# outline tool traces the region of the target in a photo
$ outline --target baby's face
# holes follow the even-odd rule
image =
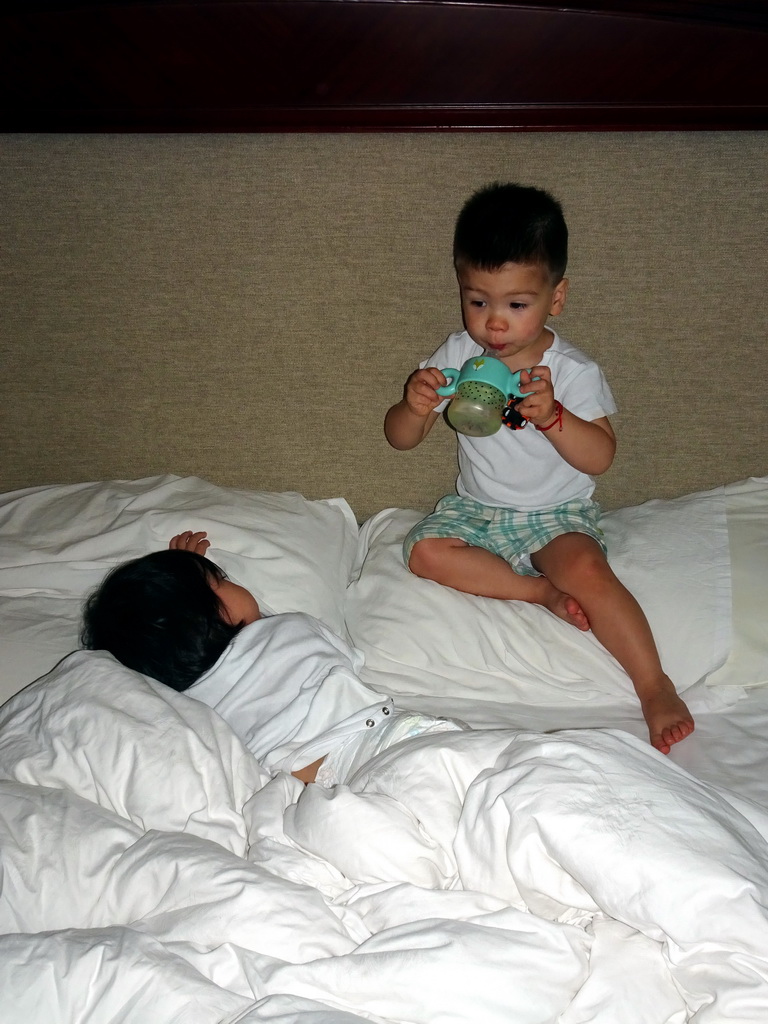
[[[474,341],[506,362],[513,370],[536,365],[552,336],[544,329],[548,317],[559,313],[563,307],[567,290],[567,280],[554,284],[544,266],[509,263],[490,271],[460,264],[457,269],[465,327]]]
[[[218,581],[212,580],[211,585],[220,600],[223,618],[232,625],[249,624],[258,620],[261,616],[260,609],[253,595],[245,588],[227,579]]]

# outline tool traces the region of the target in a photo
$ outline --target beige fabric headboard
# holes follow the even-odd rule
[[[596,492],[606,507],[677,494],[768,471],[768,413],[766,409],[766,252],[768,137],[759,132],[489,134],[5,135],[0,140],[0,214],[5,250],[2,278],[2,458],[0,488],[175,472],[251,489],[298,490],[310,497],[345,495],[361,519],[387,505],[427,508],[454,484],[456,443],[449,429],[438,424],[422,447],[407,454],[389,450],[382,433],[383,412],[399,397],[406,374],[461,322],[450,256],[453,219],[471,191],[491,180],[515,180],[549,187],[563,202],[571,233],[570,298],[557,329],[602,362],[618,400],[619,455]]]

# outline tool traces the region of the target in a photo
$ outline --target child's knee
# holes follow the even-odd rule
[[[575,579],[583,585],[599,586],[615,579],[604,552],[599,543],[587,534],[572,533],[562,535],[554,539],[540,552],[532,557],[532,562],[537,568],[541,567],[546,575],[559,577],[558,587]]]
[[[445,555],[445,538],[425,538],[414,542],[407,564],[410,571],[415,575],[425,578],[432,578],[436,569],[443,563]]]

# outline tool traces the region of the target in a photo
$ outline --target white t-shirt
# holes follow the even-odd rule
[[[294,771],[326,757],[317,781],[329,787],[342,781],[375,754],[405,738],[427,732],[468,728],[459,722],[396,709],[393,699],[366,686],[357,675],[364,662],[362,653],[345,642],[320,621],[305,613],[285,613],[264,617],[248,625],[237,634],[218,662],[184,693],[215,709],[268,771]]]
[[[351,736],[385,724],[394,711],[393,699],[366,686],[358,677],[364,656],[315,618],[304,613],[285,613],[262,618],[242,628],[217,663],[184,693],[210,706],[223,718],[268,771],[294,771],[312,763]]]
[[[459,495],[472,498],[486,505],[510,508],[525,512],[549,509],[574,499],[590,498],[594,490],[594,479],[570,466],[547,440],[546,435],[529,424],[524,429],[514,430],[503,425],[495,434],[485,437],[472,437],[457,432],[459,471],[456,487]],[[552,344],[544,353],[540,364],[550,368],[555,397],[567,409],[584,420],[591,421],[616,412],[615,400],[601,369],[592,359],[548,328],[553,335]],[[421,367],[460,368],[468,358],[479,355],[483,350],[465,331],[453,333]],[[447,399],[435,411],[443,411],[449,403]]]

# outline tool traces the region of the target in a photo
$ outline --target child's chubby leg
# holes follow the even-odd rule
[[[518,600],[543,605],[559,617],[583,630],[589,630],[589,622],[577,599],[558,589],[546,576],[527,576],[518,574],[503,558],[485,549],[455,538],[429,537],[416,542],[413,547],[408,564],[410,570],[416,575],[466,593],[504,600]]]
[[[593,633],[622,666],[633,682],[648,728],[652,745],[663,753],[668,753],[672,745],[687,737],[694,729],[693,718],[668,676],[664,673],[649,624],[639,604],[613,573],[599,544],[586,534],[568,533],[557,537],[531,556],[534,566],[551,580],[555,586],[573,595],[586,615]]]

